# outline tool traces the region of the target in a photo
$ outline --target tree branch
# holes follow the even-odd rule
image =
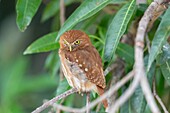
[[[46,102],[41,106],[37,108],[36,107],[36,111],[35,109],[32,113],[39,113],[51,105],[52,105],[57,101],[68,96],[68,95],[72,94],[76,92],[78,92],[78,90],[74,88],[73,88],[69,90],[58,96],[57,96],[50,100]]]
[[[56,104],[55,103],[55,107],[64,111],[69,112],[76,112],[80,113],[84,112],[89,109],[93,108],[95,106],[99,103],[103,101],[101,100],[103,100],[111,95],[126,83],[134,76],[134,71],[132,71],[129,73],[123,78],[113,86],[101,96],[99,97],[95,100],[89,104],[89,108],[87,110],[86,106],[85,106],[80,109],[68,107]]]
[[[62,26],[64,24],[65,20],[65,7],[64,0],[60,0],[60,25]]]
[[[90,113],[90,109],[87,108],[89,108],[90,100],[90,92],[87,92],[86,95],[86,108],[89,110],[86,110],[86,113]]]
[[[128,74],[113,86],[101,96],[99,97],[95,100],[89,104],[89,108],[86,108],[86,106],[83,107],[78,109],[79,108],[74,108],[68,107],[54,103],[58,100],[60,100],[60,99],[65,97],[73,93],[78,92],[78,90],[73,88],[74,89],[71,89],[60,95],[52,99],[45,103],[41,106],[37,108],[37,109],[32,112],[33,113],[39,113],[45,109],[50,106],[52,106],[56,108],[60,109],[67,112],[77,112],[79,113],[84,112],[89,109],[93,108],[95,106],[103,100],[111,95],[116,91],[128,81],[134,76],[134,71],[132,71]]]
[[[151,19],[154,12],[158,6],[159,5],[158,2],[154,2],[156,1],[152,2],[148,8],[145,12],[144,15],[141,19],[139,23],[139,28],[138,26],[137,34],[135,42],[135,68],[134,66],[135,72],[135,78],[140,80],[140,84],[144,94],[147,102],[148,102],[149,107],[150,107],[152,112],[155,113],[160,113],[160,111],[158,107],[157,106],[151,91],[150,88],[149,84],[147,80],[145,71],[144,67],[143,54],[144,42],[144,38],[148,24]]]
[[[104,72],[104,76],[105,76],[111,71],[118,66],[116,65],[118,64],[113,64],[115,63],[112,64],[106,68]]]
[[[115,113],[123,103],[127,101],[129,97],[133,94],[137,86],[139,85],[140,77],[135,77],[132,83],[129,88],[125,91],[125,94],[124,92],[118,100],[116,100],[116,101],[112,106],[109,111],[111,111],[108,113]]]

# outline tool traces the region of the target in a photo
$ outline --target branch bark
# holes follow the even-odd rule
[[[68,96],[68,95],[72,94],[76,92],[78,92],[78,90],[74,88],[73,88],[69,90],[58,96],[57,96],[50,100],[46,102],[41,106],[37,108],[36,107],[36,111],[35,109],[32,113],[39,113],[51,105],[52,105],[57,101]]]
[[[61,105],[55,103],[56,101],[61,99],[73,93],[78,92],[78,90],[73,88],[74,89],[71,89],[60,95],[52,99],[45,103],[41,106],[37,108],[37,109],[32,112],[33,113],[39,113],[45,109],[50,106],[52,106],[56,108],[60,109],[67,112],[77,112],[79,113],[84,112],[89,109],[93,108],[95,106],[103,100],[111,95],[116,91],[128,81],[134,76],[134,71],[132,71],[128,74],[113,86],[101,96],[99,97],[95,100],[89,104],[89,108],[86,108],[86,106],[83,107],[78,109],[79,108],[74,108],[68,107]]]
[[[64,0],[60,0],[60,25],[62,26],[64,24],[65,20],[65,7]]]
[[[148,102],[149,107],[150,107],[152,112],[155,113],[160,113],[160,111],[155,101],[151,91],[150,88],[149,84],[147,80],[145,71],[144,67],[143,54],[144,43],[144,39],[148,24],[152,17],[154,12],[159,5],[157,1],[153,1],[145,12],[143,17],[141,19],[139,23],[139,28],[138,26],[137,34],[135,42],[135,68],[134,66],[135,72],[135,78],[140,80],[140,84],[144,94],[147,102]]]
[[[101,100],[103,100],[111,95],[120,88],[132,78],[134,77],[134,71],[132,71],[129,73],[123,78],[113,86],[101,96],[99,97],[95,100],[89,104],[89,108],[87,109],[90,109],[97,105],[99,103],[103,101]],[[69,112],[74,112],[81,113],[86,111],[87,110],[86,106],[83,107],[79,109],[75,108],[68,107],[56,104],[53,104],[56,106],[53,106],[64,111]]]

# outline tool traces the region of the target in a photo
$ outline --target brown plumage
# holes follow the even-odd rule
[[[59,40],[60,46],[59,53],[61,61],[62,69],[65,76],[70,86],[76,88],[81,92],[90,92],[92,89],[100,95],[101,95],[104,93],[104,89],[106,86],[105,78],[103,73],[102,62],[102,61],[98,52],[92,44],[88,36],[88,35],[81,31],[77,30],[72,30],[65,32],[60,38],[60,42]],[[106,108],[107,106],[107,101],[105,100],[104,99],[103,103]]]

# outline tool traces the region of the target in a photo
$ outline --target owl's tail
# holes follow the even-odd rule
[[[100,96],[104,94],[104,89],[98,86],[97,87],[98,92],[97,90],[97,92]],[[105,108],[106,110],[108,106],[108,103],[106,99],[105,98],[102,102]]]

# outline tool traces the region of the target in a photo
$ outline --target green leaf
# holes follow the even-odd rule
[[[118,54],[118,56],[122,58],[124,60],[131,65],[135,64],[134,63],[134,49],[129,45],[123,43],[119,43],[116,51],[116,54]]]
[[[53,33],[51,33],[44,36],[40,38],[31,44],[24,52],[24,54],[29,54],[42,52],[46,52],[57,49],[58,47],[59,49],[59,43],[55,42],[55,37],[56,39],[57,33],[55,32]]]
[[[61,35],[66,31],[69,30],[79,22],[88,18],[95,14],[103,8],[108,4],[109,4],[110,0],[85,0],[73,13],[66,21],[63,26],[60,30],[56,39],[57,41]]]
[[[170,86],[170,60],[167,61],[162,65],[160,67],[163,75],[165,79],[169,86]]]
[[[130,100],[130,108],[132,113],[144,113],[144,112],[146,105],[146,101],[141,88],[142,87],[138,86],[133,95],[131,99]]]
[[[170,59],[170,44],[167,42],[168,43],[164,44],[162,49],[163,53],[163,60],[166,61]]]
[[[69,89],[70,87],[65,77],[61,82],[60,80],[59,86],[58,86],[56,94],[57,96],[63,93]],[[56,102],[59,103],[59,105],[62,100],[60,100]]]
[[[170,34],[170,21],[169,17],[170,13],[170,7],[169,7],[164,15],[160,24],[155,34],[154,38],[152,42],[151,49],[149,56],[149,57],[147,70],[148,72],[153,62],[157,56],[159,54],[160,50]]]
[[[54,51],[50,53],[46,59],[45,63],[45,67],[50,73],[53,77],[55,77],[57,73],[60,69],[60,63],[61,65],[60,60],[58,53],[58,51]]]
[[[68,90],[70,86],[69,85],[66,79],[66,78],[60,82],[58,88],[57,87],[57,91],[56,95],[59,95],[63,93]]]
[[[18,0],[17,3],[16,7],[17,17],[17,25],[18,27],[22,32],[25,31],[25,30],[30,23],[33,17],[37,11],[41,3],[41,0]]]
[[[160,66],[164,64],[169,60],[170,60],[170,44],[166,43],[167,44],[164,44],[161,50],[161,53],[157,55],[159,56],[156,57],[156,63]]]
[[[120,108],[120,112],[118,113],[132,113],[129,111],[130,107],[129,106],[130,100],[127,100]],[[124,86],[121,88],[121,94],[122,94],[126,91],[128,87]]]
[[[109,62],[112,59],[113,55],[114,54],[119,42],[121,37],[124,33],[130,20],[130,19],[132,16],[136,7],[136,2],[137,1],[133,0],[131,2],[125,5],[119,10],[114,18],[111,23],[109,27],[106,35],[105,48],[105,52],[104,54],[105,60]]]
[[[42,17],[42,21],[44,22],[45,21],[56,14],[59,10],[60,8],[59,3],[60,5],[60,0],[51,0],[49,4],[48,4],[44,10]],[[64,2],[66,6],[72,3],[74,0],[64,0]]]

